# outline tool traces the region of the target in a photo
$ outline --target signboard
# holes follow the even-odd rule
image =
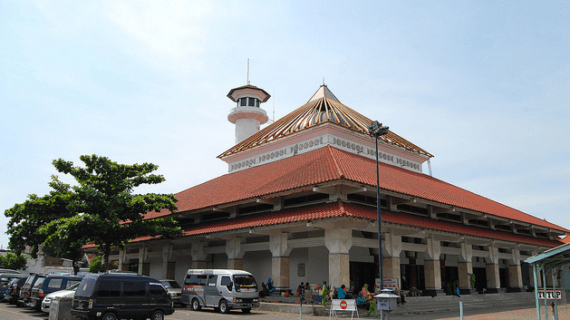
[[[560,290],[552,291],[554,290],[547,290],[546,293],[546,299],[553,299],[560,300],[562,299],[562,295]],[[544,290],[540,291],[539,289],[538,294],[538,298],[544,300],[545,298]]]
[[[394,289],[398,288],[398,279],[397,277],[395,278],[384,278],[383,283],[383,288],[386,289]],[[375,288],[379,288],[380,286],[380,280],[381,279],[377,278],[375,280]]]
[[[352,320],[355,311],[357,313],[358,319],[359,317],[356,306],[356,300],[352,299],[332,299],[332,301],[329,316],[329,320],[333,317],[333,313],[336,319],[337,313],[336,315],[335,311],[350,311],[351,313],[351,320]]]
[[[356,301],[353,299],[332,299],[332,303],[331,310],[340,311],[356,311]]]

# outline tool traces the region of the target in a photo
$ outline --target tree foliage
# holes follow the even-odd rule
[[[102,263],[102,257],[100,256],[94,257],[91,261],[89,268],[89,272],[94,273],[96,273],[104,271]]]
[[[7,255],[1,256],[0,254],[0,268],[7,269],[18,270],[23,269],[26,267],[27,261],[27,257],[24,253],[18,254],[16,254],[9,252],[5,254]]]
[[[25,202],[20,204],[15,204],[12,208],[5,210],[5,215],[9,220],[6,233],[10,236],[9,247],[18,254],[24,251],[28,245],[31,249],[31,256],[36,259],[39,247],[46,239],[47,235],[38,232],[40,227],[54,220],[73,216],[75,213],[67,207],[75,200],[74,195],[70,190],[70,186],[59,181],[56,176],[52,176],[49,185],[52,189],[47,195],[40,197],[35,194],[30,194]]]
[[[85,167],[74,166],[73,162],[57,159],[52,162],[58,172],[71,175],[78,184],[71,187],[62,183],[54,176],[50,185],[54,190],[47,196],[39,198],[33,194],[24,204],[18,204],[6,211],[6,215],[15,220],[9,224],[10,247],[21,248],[26,245],[35,245],[42,244],[47,251],[57,256],[79,257],[83,245],[92,242],[102,252],[105,259],[104,270],[108,270],[109,258],[113,248],[123,248],[127,242],[141,236],[160,236],[168,238],[182,235],[182,230],[172,218],[144,219],[149,212],[165,209],[175,213],[177,209],[174,194],[133,194],[135,188],[145,184],[158,184],[165,180],[163,176],[152,174],[159,166],[148,163],[130,165],[118,164],[105,157],[84,155],[80,157]],[[21,241],[15,237],[23,237]]]

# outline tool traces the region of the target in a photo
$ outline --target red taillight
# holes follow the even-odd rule
[[[44,293],[43,290],[40,290],[38,294],[39,297],[42,298],[44,297]]]

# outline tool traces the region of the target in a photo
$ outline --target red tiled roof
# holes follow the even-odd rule
[[[287,209],[277,212],[272,212],[205,224],[185,228],[185,236],[199,235],[271,225],[277,225],[311,220],[315,220],[338,217],[347,217],[377,220],[376,208],[357,204],[337,202]],[[478,227],[440,220],[436,220],[425,217],[404,213],[399,213],[383,210],[382,215],[382,222],[386,223],[440,231],[489,239],[551,247],[559,246],[562,242],[545,239],[536,238],[528,236]],[[133,240],[133,242],[151,240],[150,235]]]
[[[374,160],[328,146],[316,150],[274,162],[233,173],[224,175],[176,194],[179,212],[199,210],[243,200],[250,199],[338,180],[347,180],[371,186],[376,186],[376,169]],[[510,219],[566,232],[570,231],[512,208],[435,178],[391,165],[380,163],[380,188],[410,196]],[[164,210],[159,213],[153,212],[147,214],[146,219],[168,215],[170,211]]]
[[[560,240],[564,243],[570,243],[570,235],[568,235],[563,238]]]

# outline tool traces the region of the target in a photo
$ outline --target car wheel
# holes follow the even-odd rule
[[[230,309],[227,304],[227,302],[226,300],[222,300],[219,304],[219,308],[221,313],[225,314],[229,312],[230,310]]]
[[[163,312],[159,310],[155,311],[152,315],[151,320],[164,320],[164,316],[165,317]]]
[[[192,310],[197,311],[199,311],[201,308],[201,306],[197,298],[194,298],[192,301]]]
[[[102,317],[101,320],[118,320],[117,316],[113,313],[111,312],[107,312],[109,313],[105,313]]]
[[[244,308],[242,309],[241,309],[243,313],[249,314],[250,312],[251,314],[251,308]]]

